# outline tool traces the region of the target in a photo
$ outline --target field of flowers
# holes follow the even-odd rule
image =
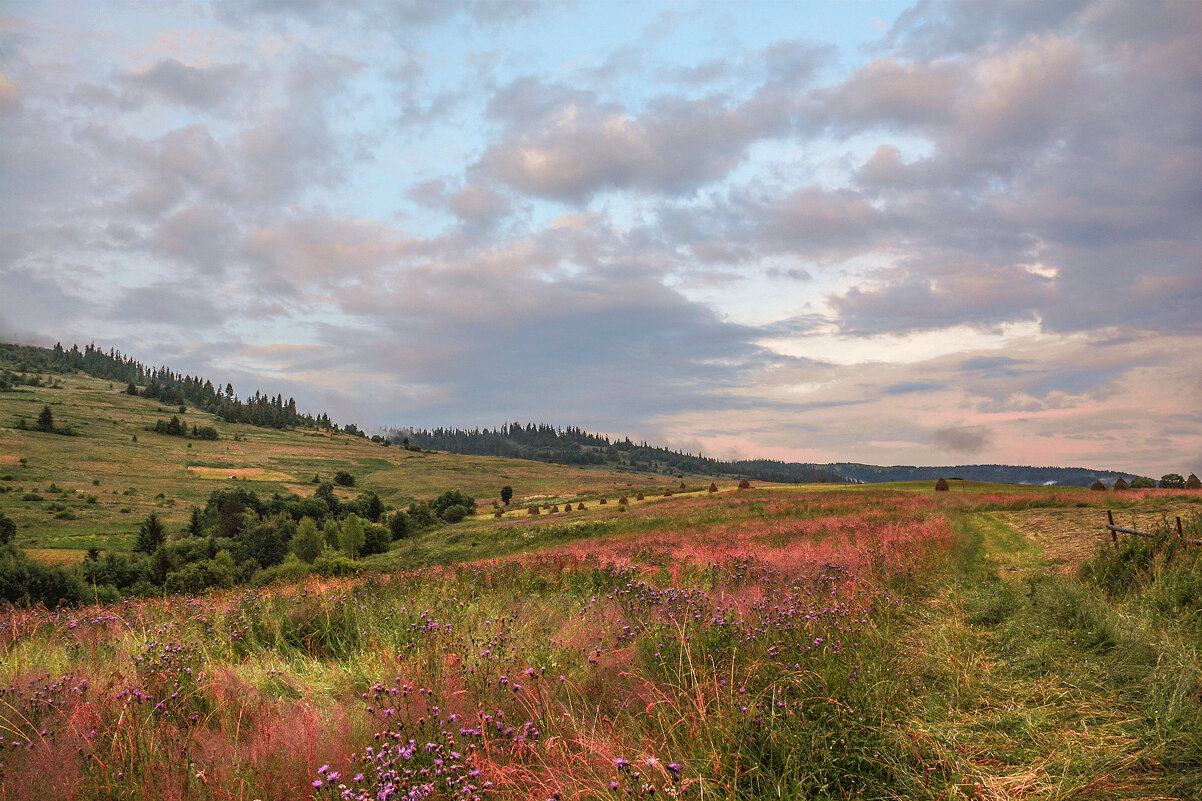
[[[975,797],[956,775],[928,788],[931,754],[903,714],[915,689],[913,620],[963,560],[962,518],[980,511],[1100,502],[1083,493],[1007,493],[943,495],[862,487],[835,491],[778,488],[681,499],[613,513],[617,523],[600,535],[510,557],[192,597],[172,597],[59,611],[8,609],[0,614],[0,799],[88,799],[749,798]]]
[[[630,532],[516,558],[195,598],[171,598],[59,612],[11,610],[0,620],[5,689],[0,704],[3,798],[246,798],[533,797],[684,796],[848,795],[885,786],[890,770],[879,762],[879,709],[888,701],[890,624],[921,576],[953,546],[953,532],[928,495],[780,493],[683,500],[662,527],[641,525],[631,512]],[[690,537],[688,520],[710,521]]]

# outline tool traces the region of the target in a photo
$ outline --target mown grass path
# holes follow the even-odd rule
[[[1018,533],[996,513],[980,512],[961,517],[963,548],[947,586],[915,611],[900,672],[912,678],[910,701],[896,721],[897,753],[912,755],[911,786],[898,788],[898,797],[997,799],[1185,799],[1202,797],[1202,684],[1196,632],[1151,623],[1134,611],[1111,604],[1096,586],[1070,575],[1036,543]]]

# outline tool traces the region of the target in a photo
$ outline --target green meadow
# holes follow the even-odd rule
[[[190,510],[230,487],[307,498],[339,470],[356,480],[335,492],[346,503],[368,489],[395,511],[456,488],[477,499],[476,514],[412,530],[338,574],[324,574],[293,556],[238,586],[175,595],[160,588],[102,603],[2,608],[0,623],[0,799],[712,798],[717,799],[1190,799],[1202,796],[1202,559],[1175,534],[1202,538],[1202,494],[1183,491],[1112,492],[960,482],[937,494],[929,483],[805,486],[710,484],[709,477],[624,474],[502,459],[407,451],[347,435],[244,427],[126,394],[104,381],[64,374],[56,387],[19,387],[0,395],[0,510],[17,525],[14,546],[42,564],[76,565],[89,550],[129,555],[148,514],[165,522],[167,547],[187,542]],[[173,415],[218,430],[216,441],[172,437],[146,430]],[[1120,524],[1160,533],[1157,539],[1114,542],[1102,527],[1108,508]],[[22,430],[46,407],[77,436]],[[497,515],[492,502],[507,484],[515,499]]]

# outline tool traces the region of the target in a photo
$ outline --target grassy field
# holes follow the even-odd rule
[[[222,440],[192,445],[142,430],[169,412],[90,380],[68,378],[64,389],[0,395],[2,414],[32,418],[46,402],[85,436],[69,438],[0,429],[14,491],[0,495],[4,510],[20,524],[18,539],[46,559],[95,543],[121,549],[135,522],[153,508],[178,527],[187,504],[199,503],[235,469],[258,490],[312,492],[307,478],[345,468],[393,505],[456,485],[485,497],[512,483],[522,507],[429,529],[361,562],[369,572],[349,579],[316,577],[192,596],[163,596],[58,610],[0,609],[0,799],[671,798],[712,799],[1194,799],[1202,796],[1202,550],[1165,540],[1112,543],[1101,527],[1110,508],[1120,523],[1153,530],[1180,515],[1188,536],[1202,536],[1202,494],[1159,490],[1123,493],[952,482],[951,492],[935,493],[930,485],[708,487],[708,481],[623,475],[501,460],[404,452],[352,439],[219,426]],[[55,523],[44,501],[19,500],[52,484],[77,491],[58,503],[85,514]]]
[[[203,505],[213,490],[240,485],[265,496],[278,492],[312,495],[315,474],[327,481],[340,469],[356,477],[356,488],[337,488],[345,499],[368,487],[386,503],[397,507],[456,488],[490,502],[505,484],[515,487],[514,504],[537,500],[589,502],[608,495],[613,500],[642,488],[652,492],[675,484],[667,477],[617,473],[518,460],[409,451],[396,447],[385,447],[354,436],[313,431],[282,431],[229,423],[193,409],[185,413],[152,400],[125,395],[122,388],[84,375],[56,376],[61,388],[23,387],[0,393],[0,490],[0,511],[18,523],[21,545],[43,555],[54,549],[73,553],[47,555],[51,561],[81,560],[87,548],[129,550],[138,525],[154,511],[175,531],[183,525],[190,505]],[[214,425],[221,437],[216,441],[193,440],[146,431],[159,420],[169,420],[175,414],[188,425]],[[71,437],[14,428],[21,417],[31,426],[44,406],[50,406],[57,426],[69,426],[80,435]]]

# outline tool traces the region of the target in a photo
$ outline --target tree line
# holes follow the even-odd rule
[[[34,370],[51,373],[77,370],[93,377],[125,384],[127,394],[150,398],[171,405],[189,403],[228,422],[280,429],[289,428],[305,428],[364,435],[355,425],[337,426],[325,412],[315,415],[299,411],[295,399],[266,395],[258,391],[244,399],[235,394],[232,384],[222,386],[202,377],[178,373],[167,367],[151,367],[114,349],[106,352],[90,344],[81,350],[77,344],[66,350],[60,343],[50,349],[38,347],[0,343],[0,359],[14,364],[22,371]]]
[[[831,471],[817,466],[766,460],[727,461],[632,441],[629,437],[612,440],[606,435],[591,433],[579,427],[558,428],[545,423],[528,423],[512,422],[494,428],[435,428],[431,430],[410,428],[391,430],[387,436],[393,441],[409,446],[462,454],[497,456],[580,466],[595,465],[641,472],[745,477],[749,479],[793,483],[844,483],[846,479]]]

